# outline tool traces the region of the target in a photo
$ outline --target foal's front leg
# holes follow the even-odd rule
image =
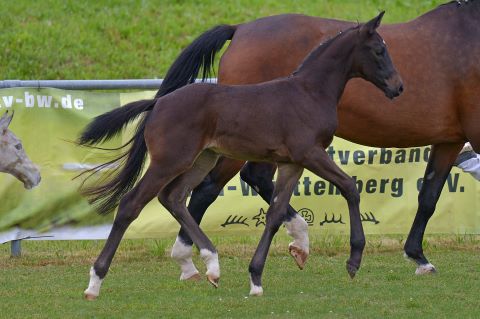
[[[308,225],[306,221],[289,205],[287,205],[285,217],[283,221],[289,236],[293,237],[294,241],[288,245],[290,255],[292,256],[300,269],[304,268],[307,259],[309,255],[309,248]],[[270,203],[274,189],[274,185],[272,181],[276,169],[276,165],[271,163],[267,163],[247,162],[240,172],[241,178],[248,184],[255,189],[260,196],[268,203]]]
[[[359,207],[360,197],[355,183],[352,178],[342,171],[330,158],[322,146],[316,146],[310,150],[302,161],[302,165],[307,169],[311,171],[320,177],[329,181],[339,188],[342,195],[347,201],[350,219],[350,240],[351,250],[350,257],[347,262],[347,270],[352,279],[354,277],[360,266],[365,244],[365,237],[361,220]]]
[[[250,295],[259,296],[263,294],[263,290],[261,282],[261,278],[271,242],[285,217],[285,213],[294,188],[303,171],[303,168],[294,164],[278,164],[278,176],[270,206],[266,215],[266,225],[260,241],[250,264],[249,269],[251,281],[251,286]]]

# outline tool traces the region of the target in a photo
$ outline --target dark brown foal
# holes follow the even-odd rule
[[[144,127],[144,137],[150,158],[150,165],[140,182],[121,199],[118,213],[106,244],[91,271],[90,284],[84,295],[89,299],[94,299],[99,293],[100,285],[107,272],[120,240],[129,224],[137,217],[144,206],[157,195],[159,200],[186,231],[198,248],[207,268],[207,279],[217,287],[220,275],[218,257],[215,247],[201,230],[187,209],[186,202],[189,192],[199,184],[215,165],[220,155],[238,159],[278,163],[279,174],[267,216],[266,227],[249,268],[251,279],[251,295],[262,295],[261,276],[271,242],[282,222],[294,187],[305,168],[336,185],[348,203],[351,228],[350,240],[351,252],[347,264],[348,272],[352,278],[360,267],[365,240],[359,212],[359,194],[353,180],[338,168],[325,151],[332,140],[337,127],[336,106],[349,79],[359,76],[373,83],[390,98],[398,96],[403,89],[401,80],[392,63],[383,40],[376,31],[383,17],[383,13],[364,25],[351,28],[314,49],[295,72],[289,77],[255,85],[235,86],[204,84],[193,84],[158,99]],[[119,189],[108,182],[91,190],[93,201],[100,201],[104,208],[109,208]],[[129,176],[120,171],[120,179],[131,180]]]

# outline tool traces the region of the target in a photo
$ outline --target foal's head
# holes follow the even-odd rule
[[[386,96],[392,99],[400,95],[403,91],[403,84],[400,76],[394,66],[387,50],[386,43],[376,31],[380,24],[384,14],[382,11],[378,16],[358,28],[359,35],[357,40],[359,41],[355,47],[353,55],[353,70],[354,76],[358,76],[366,80],[371,82],[384,92]]]
[[[30,189],[39,184],[41,178],[38,169],[31,161],[26,154],[23,148],[20,140],[16,137],[14,133],[9,130],[8,127],[13,117],[13,114],[9,116],[8,111],[0,118],[0,172],[3,172],[11,174],[24,183],[25,188]]]

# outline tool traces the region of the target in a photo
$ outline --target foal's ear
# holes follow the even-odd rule
[[[379,15],[363,25],[361,28],[361,31],[365,31],[366,33],[370,35],[374,34],[376,30],[380,25],[383,17],[385,13],[385,11],[382,11]]]

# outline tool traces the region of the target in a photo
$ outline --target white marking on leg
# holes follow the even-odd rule
[[[201,249],[200,251],[200,255],[201,257],[204,261],[206,265],[207,269],[206,275],[209,276],[209,275],[215,278],[219,278],[220,276],[220,269],[219,265],[218,254],[207,249]]]
[[[191,278],[199,273],[192,260],[193,248],[191,245],[187,245],[177,236],[176,240],[172,248],[171,257],[178,263],[180,267],[182,272],[179,280],[186,280]]]
[[[250,293],[248,293],[252,296],[262,296],[263,294],[263,288],[260,286],[255,285],[252,280],[250,275],[250,288],[251,286]]]
[[[284,223],[286,227],[288,235],[294,238],[294,241],[289,246],[294,246],[299,248],[309,255],[309,247],[308,226],[307,222],[299,215],[297,215],[289,221]]]
[[[84,295],[89,296],[98,297],[100,289],[103,279],[100,279],[100,278],[96,273],[93,267],[91,267],[90,272],[90,279],[88,288],[84,291]]]
[[[436,271],[434,266],[430,263],[427,264],[421,265],[420,264],[417,268],[415,272],[416,275],[422,275],[426,274],[435,273]]]

